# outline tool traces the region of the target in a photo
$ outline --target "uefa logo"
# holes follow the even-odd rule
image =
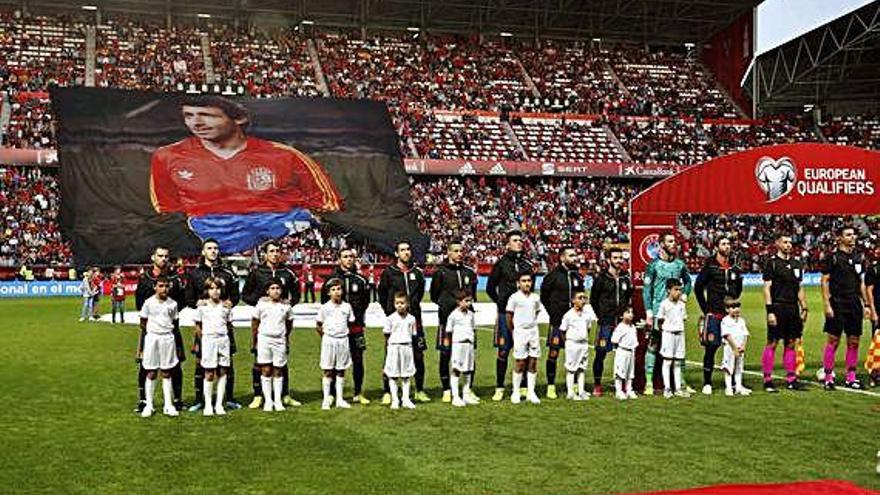
[[[777,160],[766,156],[759,159],[756,165],[755,172],[756,179],[761,189],[766,195],[768,204],[788,194],[794,189],[797,178],[797,170],[793,161],[788,157],[782,157]]]
[[[644,263],[648,264],[660,256],[659,234],[655,233],[649,235],[642,239],[639,248],[639,254]]]

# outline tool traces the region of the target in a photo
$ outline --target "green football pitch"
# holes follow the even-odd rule
[[[304,406],[279,413],[245,410],[211,418],[185,413],[179,418],[141,418],[132,413],[136,395],[134,351],[137,327],[78,322],[79,298],[5,300],[0,305],[0,382],[3,404],[0,414],[0,493],[157,493],[218,493],[377,494],[418,493],[469,494],[574,494],[636,492],[738,482],[773,482],[833,478],[850,480],[864,487],[880,489],[880,476],[876,475],[880,395],[873,393],[825,392],[814,386],[804,393],[764,394],[758,376],[746,376],[755,394],[749,397],[701,396],[670,400],[654,397],[619,403],[608,395],[579,403],[546,400],[539,406],[490,402],[496,365],[489,337],[480,340],[476,381],[483,404],[458,410],[439,401],[436,352],[427,353],[428,388],[435,400],[412,411],[392,411],[380,405],[381,337],[377,329],[370,329],[366,388],[374,404],[346,410],[320,411],[319,338],[312,331],[295,331],[292,346],[292,388]],[[759,372],[761,345],[764,339],[763,307],[758,290],[744,294],[745,315],[753,334],[746,369]],[[809,291],[812,314],[806,334],[807,378],[812,378],[822,355],[821,317],[818,291]],[[239,400],[250,400],[249,354],[241,351],[237,357]],[[191,399],[193,359],[185,363],[185,395]],[[688,359],[699,362],[702,352],[690,332]],[[688,382],[701,383],[701,368],[693,363],[688,369]],[[539,391],[544,383],[543,359],[539,366]],[[608,359],[605,374],[609,375],[613,358]],[[716,391],[723,380],[716,372]]]

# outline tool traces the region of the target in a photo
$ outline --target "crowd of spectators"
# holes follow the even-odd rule
[[[439,177],[411,179],[413,206],[418,215],[419,229],[431,238],[429,251],[432,260],[440,258],[450,240],[458,238],[464,241],[472,255],[470,262],[493,263],[504,251],[504,234],[511,229],[518,229],[526,233],[526,252],[545,268],[553,261],[556,250],[563,244],[571,244],[589,260],[594,259],[605,245],[628,242],[628,200],[643,187],[642,183],[602,179],[580,180],[549,178]]]
[[[60,203],[57,169],[7,167],[0,169],[0,216],[3,220],[0,232],[0,266],[13,267],[24,265],[66,264],[70,261],[71,251],[68,244],[62,240],[57,220]]]
[[[784,232],[791,235],[795,256],[804,262],[806,271],[819,271],[823,257],[834,249],[836,241],[835,229],[843,224],[855,226],[859,248],[872,255],[877,242],[876,234],[880,219],[873,217],[862,217],[846,218],[830,216],[763,215],[759,216],[688,214],[679,216],[679,231],[683,238],[682,253],[692,271],[698,271],[704,259],[712,254],[715,239],[719,236],[732,237],[737,261],[744,271],[760,272],[766,258],[776,253],[775,242],[778,233]]]
[[[821,127],[821,132],[828,141],[838,144],[854,146],[877,150],[880,150],[880,117],[872,114],[862,115],[834,116]]]

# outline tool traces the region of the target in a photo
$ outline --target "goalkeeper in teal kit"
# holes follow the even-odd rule
[[[658,311],[661,303],[667,296],[666,280],[677,279],[681,281],[683,288],[683,299],[685,300],[692,290],[691,280],[685,262],[676,256],[678,248],[674,234],[670,232],[665,232],[659,235],[660,255],[650,263],[645,270],[644,283],[642,294],[646,315],[646,324],[649,331],[649,341],[645,359],[646,383],[644,395],[653,395],[653,375],[660,346],[661,333],[654,318]],[[680,389],[689,391],[686,383],[682,383]],[[680,366],[684,368],[684,359]],[[682,368],[682,378],[685,372]]]

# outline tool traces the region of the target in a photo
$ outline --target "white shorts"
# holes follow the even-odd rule
[[[660,354],[665,359],[672,359],[681,360],[685,359],[685,339],[684,332],[663,332],[661,339],[662,340]]]
[[[731,374],[742,373],[744,365],[744,359],[741,357],[737,357],[735,352],[729,345],[725,344],[723,352],[721,367],[724,371]]]
[[[286,366],[288,360],[285,337],[268,337],[261,335],[257,335],[257,364],[262,365],[271,365],[277,368]]]
[[[618,348],[615,353],[614,364],[614,370],[615,378],[626,380],[634,378],[635,364],[635,355],[634,351],[621,348]]]
[[[408,378],[413,376],[415,372],[413,349],[411,344],[388,344],[386,351],[385,365],[383,371],[388,378]]]
[[[323,370],[333,370],[342,371],[350,367],[352,363],[348,336],[340,338],[331,337],[324,335],[321,342],[320,367]]]
[[[514,359],[519,360],[530,358],[539,358],[541,354],[540,340],[538,328],[532,329],[515,329],[513,333],[513,355]]]
[[[462,372],[472,372],[474,368],[475,351],[473,342],[453,342],[451,350],[451,365],[452,369]]]
[[[159,334],[147,332],[145,336],[142,352],[142,365],[145,370],[152,371],[159,369],[164,370],[169,370],[177,366],[178,362],[174,335],[170,333],[166,334]]]
[[[230,341],[228,335],[216,336],[204,335],[201,340],[201,354],[200,363],[203,368],[208,369],[213,369],[219,367],[230,367]]]
[[[572,372],[586,370],[588,361],[589,352],[588,341],[579,342],[568,340],[566,340],[565,347],[565,367],[567,371]]]

